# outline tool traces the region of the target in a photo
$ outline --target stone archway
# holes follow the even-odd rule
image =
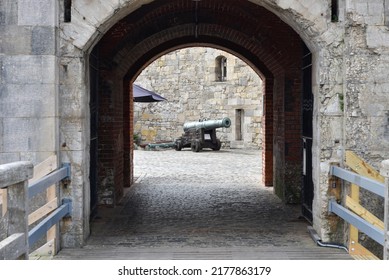
[[[102,117],[106,121],[105,126],[113,129],[108,132],[104,150],[106,155],[115,155],[108,160],[116,163],[105,169],[105,178],[111,176],[108,184],[123,184],[124,179],[114,172],[123,173],[122,169],[132,160],[123,156],[131,151],[129,147],[125,147],[125,132],[129,125],[124,119],[131,120],[127,104],[131,104],[130,95],[123,94],[141,69],[159,55],[183,45],[207,45],[220,47],[241,56],[264,75],[267,94],[265,100],[268,119],[265,123],[267,137],[264,142],[273,154],[264,160],[275,160],[275,171],[268,172],[280,181],[273,180],[279,195],[288,201],[288,191],[295,189],[285,184],[296,185],[300,183],[297,173],[301,168],[301,145],[299,128],[301,117],[297,112],[301,102],[299,94],[301,79],[300,74],[303,38],[313,54],[313,91],[318,100],[325,91],[332,93],[332,87],[338,84],[336,77],[342,70],[341,65],[329,72],[329,66],[322,66],[325,59],[331,56],[341,39],[336,28],[329,28],[330,9],[324,4],[305,4],[306,0],[277,4],[272,1],[189,1],[123,1],[120,5],[114,1],[106,1],[102,4],[93,2],[84,3],[75,1],[71,22],[62,23],[61,30],[61,103],[71,108],[71,114],[62,115],[60,128],[63,138],[73,139],[73,144],[63,149],[62,158],[69,158],[76,167],[71,187],[63,193],[74,198],[75,213],[72,223],[65,227],[64,246],[81,245],[89,232],[89,207],[90,121],[89,102],[91,94],[89,84],[89,53],[97,48],[100,53],[99,58],[101,79],[99,96],[106,101]],[[319,118],[319,100],[314,105],[314,124],[313,165],[313,177],[315,188],[315,198],[313,223],[324,238],[327,231],[324,220],[326,199],[321,193],[327,175],[320,171],[320,160],[330,160],[332,145],[322,146],[320,142],[321,123],[342,121],[340,117]],[[120,190],[111,189],[106,193],[120,195]],[[273,164],[268,161],[267,166],[272,168]],[[285,112],[292,112],[287,119]]]

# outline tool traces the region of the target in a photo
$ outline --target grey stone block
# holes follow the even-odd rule
[[[19,153],[0,153],[0,164],[4,164],[18,161],[22,160],[20,158],[20,157]]]
[[[56,85],[52,84],[8,84],[4,85],[0,85],[0,116],[5,118],[10,116],[15,117],[54,117],[56,114]]]
[[[7,83],[18,84],[39,84],[56,83],[57,79],[57,61],[55,56],[49,56],[18,55],[16,56],[8,56],[4,57],[3,61],[2,70],[2,76],[3,82]]]
[[[83,101],[82,94],[83,90],[80,89],[75,87],[71,89],[68,88],[70,87],[64,86],[60,86],[60,98],[59,102],[60,106],[59,107],[60,111],[59,112],[60,116],[65,116],[68,118],[82,118],[85,114],[85,110],[88,106],[87,107],[87,102],[81,102]],[[70,106],[66,104],[68,104],[73,104]]]
[[[2,39],[0,46],[0,53],[11,55],[18,54],[29,54],[31,51],[30,47],[31,35],[31,29],[28,27],[24,27],[13,25],[9,25],[5,26],[0,26],[0,32]]]
[[[56,46],[55,29],[52,27],[47,27],[37,26],[32,29],[32,33],[31,48],[32,54],[42,55],[46,55],[50,54],[54,55],[56,50],[55,47]]]
[[[0,3],[0,25],[13,25],[17,23],[18,3],[17,1],[13,0],[1,0]]]
[[[83,119],[78,119],[72,118],[74,119],[62,119],[61,121],[60,134],[61,140],[60,138],[61,145],[65,143],[66,143],[66,147],[65,144],[63,148],[65,150],[69,150],[73,151],[77,150],[81,151],[83,147],[83,135],[84,135],[82,127],[83,127],[83,122],[82,124]]]
[[[56,120],[53,118],[8,118],[3,120],[3,145],[4,151],[11,152],[43,151],[55,151],[55,145],[56,141],[55,136],[55,128]]]
[[[48,0],[18,0],[18,25],[37,26],[35,25],[44,26],[56,26],[56,1]]]

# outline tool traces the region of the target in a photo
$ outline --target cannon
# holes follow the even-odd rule
[[[223,127],[228,128],[231,124],[230,118],[226,117],[218,120],[200,120],[197,122],[191,122],[185,123],[183,127],[184,133],[183,135],[175,140],[174,145],[175,150],[179,151],[183,148],[190,147],[193,152],[198,152],[204,148],[210,148],[213,150],[220,150],[221,146],[220,140],[216,138],[216,129]]]

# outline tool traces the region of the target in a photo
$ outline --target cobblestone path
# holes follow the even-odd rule
[[[159,151],[150,151],[136,150],[135,155],[135,174],[137,181],[127,194],[122,207],[111,216],[109,222],[102,220],[103,228],[97,221],[89,244],[98,243],[140,247],[179,246],[211,247],[238,246],[261,246],[266,245],[281,246],[296,245],[307,242],[306,221],[299,219],[300,211],[299,206],[285,205],[274,195],[272,188],[261,187],[261,160],[260,151],[235,150],[205,151],[196,154],[187,149],[179,152],[173,150]],[[110,236],[102,240],[98,236]]]

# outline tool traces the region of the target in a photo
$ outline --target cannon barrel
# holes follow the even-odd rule
[[[230,127],[231,123],[231,122],[230,118],[226,117],[225,118],[217,120],[210,120],[194,122],[189,122],[184,124],[183,129],[185,131],[187,131],[191,129],[203,129],[208,130],[223,127],[227,128]]]

